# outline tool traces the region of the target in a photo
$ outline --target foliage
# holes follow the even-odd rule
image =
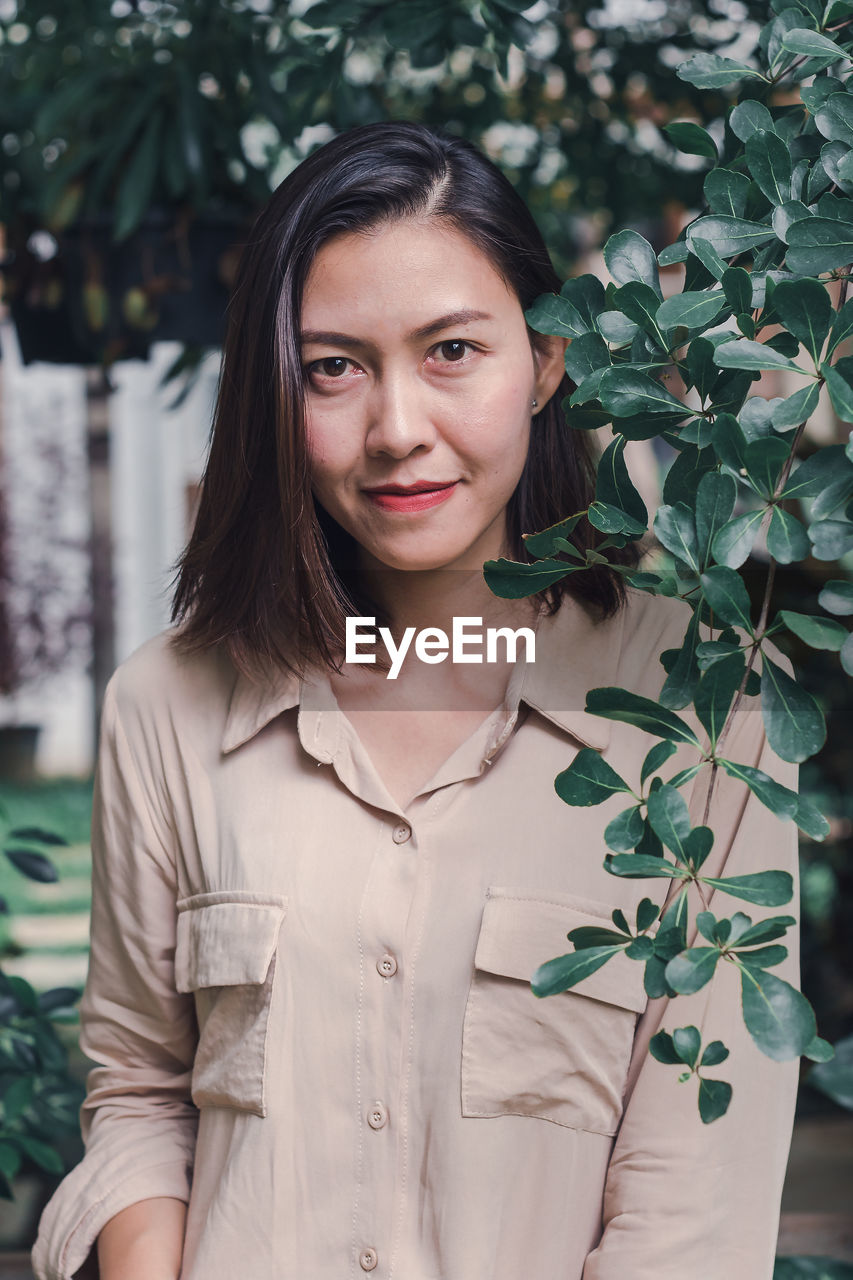
[[[75,1019],[73,1006],[80,994],[77,989],[56,988],[37,994],[26,980],[0,972],[0,1198],[12,1198],[12,1182],[22,1167],[34,1166],[51,1174],[62,1174],[63,1162],[55,1147],[57,1137],[77,1132],[79,1108],[84,1094],[79,1084],[69,1075],[66,1050],[55,1029],[55,1021]],[[1,846],[7,860],[24,876],[37,882],[52,882],[58,878],[56,869],[46,850],[67,844],[63,836],[36,826],[9,828],[7,812],[2,808],[0,816],[7,828]],[[7,912],[7,903],[0,900],[0,910]]]
[[[9,0],[0,11],[0,218],[7,226],[11,253],[5,268],[9,297],[36,309],[42,334],[56,326],[57,359],[78,363],[146,355],[152,334],[209,346],[210,326],[178,316],[167,333],[157,332],[171,308],[199,290],[198,270],[214,280],[218,290],[206,309],[223,313],[238,243],[271,189],[313,146],[351,125],[391,117],[437,123],[480,143],[503,165],[536,213],[559,260],[566,269],[596,223],[640,217],[657,220],[666,202],[695,203],[701,191],[693,138],[663,132],[668,122],[688,109],[706,122],[721,115],[723,97],[676,81],[666,65],[692,40],[709,52],[739,33],[742,15],[761,12],[759,1],[715,0],[713,23],[700,0],[679,0],[655,16],[642,5],[634,15],[614,15],[602,0],[567,7],[554,0],[529,5],[520,0],[408,0],[324,0],[309,7],[281,1],[203,0],[67,0],[59,21],[51,0]],[[212,246],[196,232],[199,220],[211,226]]]
[[[588,691],[587,712],[637,726],[661,741],[649,752],[639,785],[618,776],[594,751],[582,750],[554,784],[569,804],[599,804],[621,790],[630,806],[607,827],[605,869],[616,876],[666,879],[677,890],[665,909],[644,898],[632,928],[620,911],[613,912],[614,930],[572,931],[573,952],[542,964],[531,985],[538,996],[566,989],[620,951],[643,963],[646,994],[673,997],[703,989],[721,962],[737,966],[745,1025],[761,1052],[779,1061],[802,1056],[827,1064],[834,1049],[817,1035],[814,1010],[802,994],[770,971],[788,955],[779,941],[796,921],[787,913],[754,921],[744,910],[727,917],[709,910],[711,892],[773,909],[791,901],[791,876],[773,869],[740,877],[702,875],[715,836],[706,825],[692,826],[681,790],[703,769],[709,776],[706,820],[720,771],[742,781],[760,803],[820,841],[830,828],[813,804],[725,752],[731,725],[746,699],[758,699],[769,745],[785,761],[802,763],[821,750],[826,732],[823,712],[815,698],[780,665],[769,642],[787,634],[814,650],[837,653],[844,672],[853,675],[853,639],[844,620],[853,614],[853,587],[840,566],[808,611],[770,611],[776,567],[813,559],[834,563],[853,549],[853,441],[805,452],[805,428],[824,386],[840,420],[853,424],[853,359],[846,353],[853,330],[853,301],[847,301],[853,244],[853,3],[775,0],[753,57],[741,62],[700,51],[680,66],[677,75],[700,89],[739,86],[741,98],[729,112],[722,150],[697,127],[674,134],[676,142],[717,161],[704,178],[706,209],[660,255],[633,229],[613,235],[603,250],[611,281],[606,287],[590,275],[568,280],[559,295],[539,298],[527,315],[533,329],[570,338],[565,365],[577,388],[564,405],[569,426],[582,430],[611,424],[614,438],[600,461],[596,499],[587,510],[527,541],[534,563],[488,562],[485,575],[497,595],[531,595],[546,566],[550,581],[583,571],[611,547],[645,535],[649,517],[624,463],[625,441],[660,438],[677,451],[652,528],[671,566],[655,573],[615,566],[636,589],[683,599],[693,611],[681,648],[660,655],[666,674],[658,703],[614,687]],[[695,1026],[653,1037],[651,1054],[698,1078],[700,1116],[707,1124],[727,1111],[732,1089],[699,1073],[722,1062],[729,1051],[718,1041],[703,1047]],[[757,618],[741,572],[760,533],[765,539],[770,566]],[[804,386],[784,400],[751,395],[753,382],[769,369],[797,370]],[[596,552],[577,552],[570,533],[583,518],[606,536]],[[684,263],[682,292],[664,298],[659,267]],[[695,917],[701,945],[688,945],[688,886],[695,885],[704,907]],[[665,767],[676,747],[687,743],[699,762],[669,777]]]

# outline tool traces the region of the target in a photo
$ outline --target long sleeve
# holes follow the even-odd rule
[[[602,1239],[585,1261],[584,1280],[771,1280],[781,1196],[792,1131],[799,1061],[774,1062],[760,1051],[743,1023],[739,973],[732,963],[719,962],[713,980],[694,995],[651,1000],[637,1027],[623,1117],[611,1154],[605,1188]],[[755,922],[777,914],[798,915],[797,831],[793,822],[780,821],[739,783],[721,773],[709,818],[716,842],[703,874],[732,876],[772,869],[789,871],[794,881],[794,899],[779,909],[758,907],[716,890],[708,906],[719,919],[744,910]],[[669,1031],[692,1024],[701,1029],[703,1045],[720,1038],[732,1052],[726,1061],[702,1074],[731,1082],[734,1093],[726,1115],[704,1125],[697,1111],[697,1079],[679,1084],[677,1067],[658,1063],[648,1052],[649,1039],[660,1029]],[[796,789],[797,767],[779,760],[766,743],[759,711],[744,712],[724,752],[728,758],[757,766],[788,788]],[[799,939],[795,926],[780,940],[789,949],[787,958],[769,971],[799,988]],[[702,822],[708,769],[700,776],[690,805],[693,824]],[[695,914],[703,906],[692,886],[688,945],[696,945]]]
[[[176,900],[174,845],[161,776],[156,776],[157,745],[147,741],[131,704],[127,734],[119,718],[121,669],[106,691],[94,797],[92,830],[93,882],[90,967],[81,1007],[81,1048],[95,1063],[80,1117],[86,1149],[82,1162],[65,1177],[44,1211],[32,1257],[36,1280],[70,1280],[83,1266],[101,1229],[117,1212],[142,1199],[165,1196],[188,1201],[198,1115],[188,1093],[197,1032],[192,997],[176,993],[174,979]]]

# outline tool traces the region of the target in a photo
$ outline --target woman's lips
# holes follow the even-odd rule
[[[458,481],[442,488],[412,493],[393,493],[379,492],[364,490],[366,496],[383,510],[398,512],[417,512],[439,504],[449,498],[455,490]]]

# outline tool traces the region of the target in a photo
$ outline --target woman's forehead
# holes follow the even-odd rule
[[[405,316],[408,330],[432,323],[437,317],[463,312],[480,313],[480,319],[522,310],[517,298],[485,253],[460,231],[436,220],[399,220],[362,232],[344,233],[325,243],[316,255],[308,273],[303,294],[301,325],[302,330],[328,330],[336,317],[347,316],[353,321]]]

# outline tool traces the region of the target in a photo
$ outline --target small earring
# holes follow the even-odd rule
[[[534,398],[532,401],[532,406],[530,406],[534,409],[538,407],[538,403],[537,399]]]

